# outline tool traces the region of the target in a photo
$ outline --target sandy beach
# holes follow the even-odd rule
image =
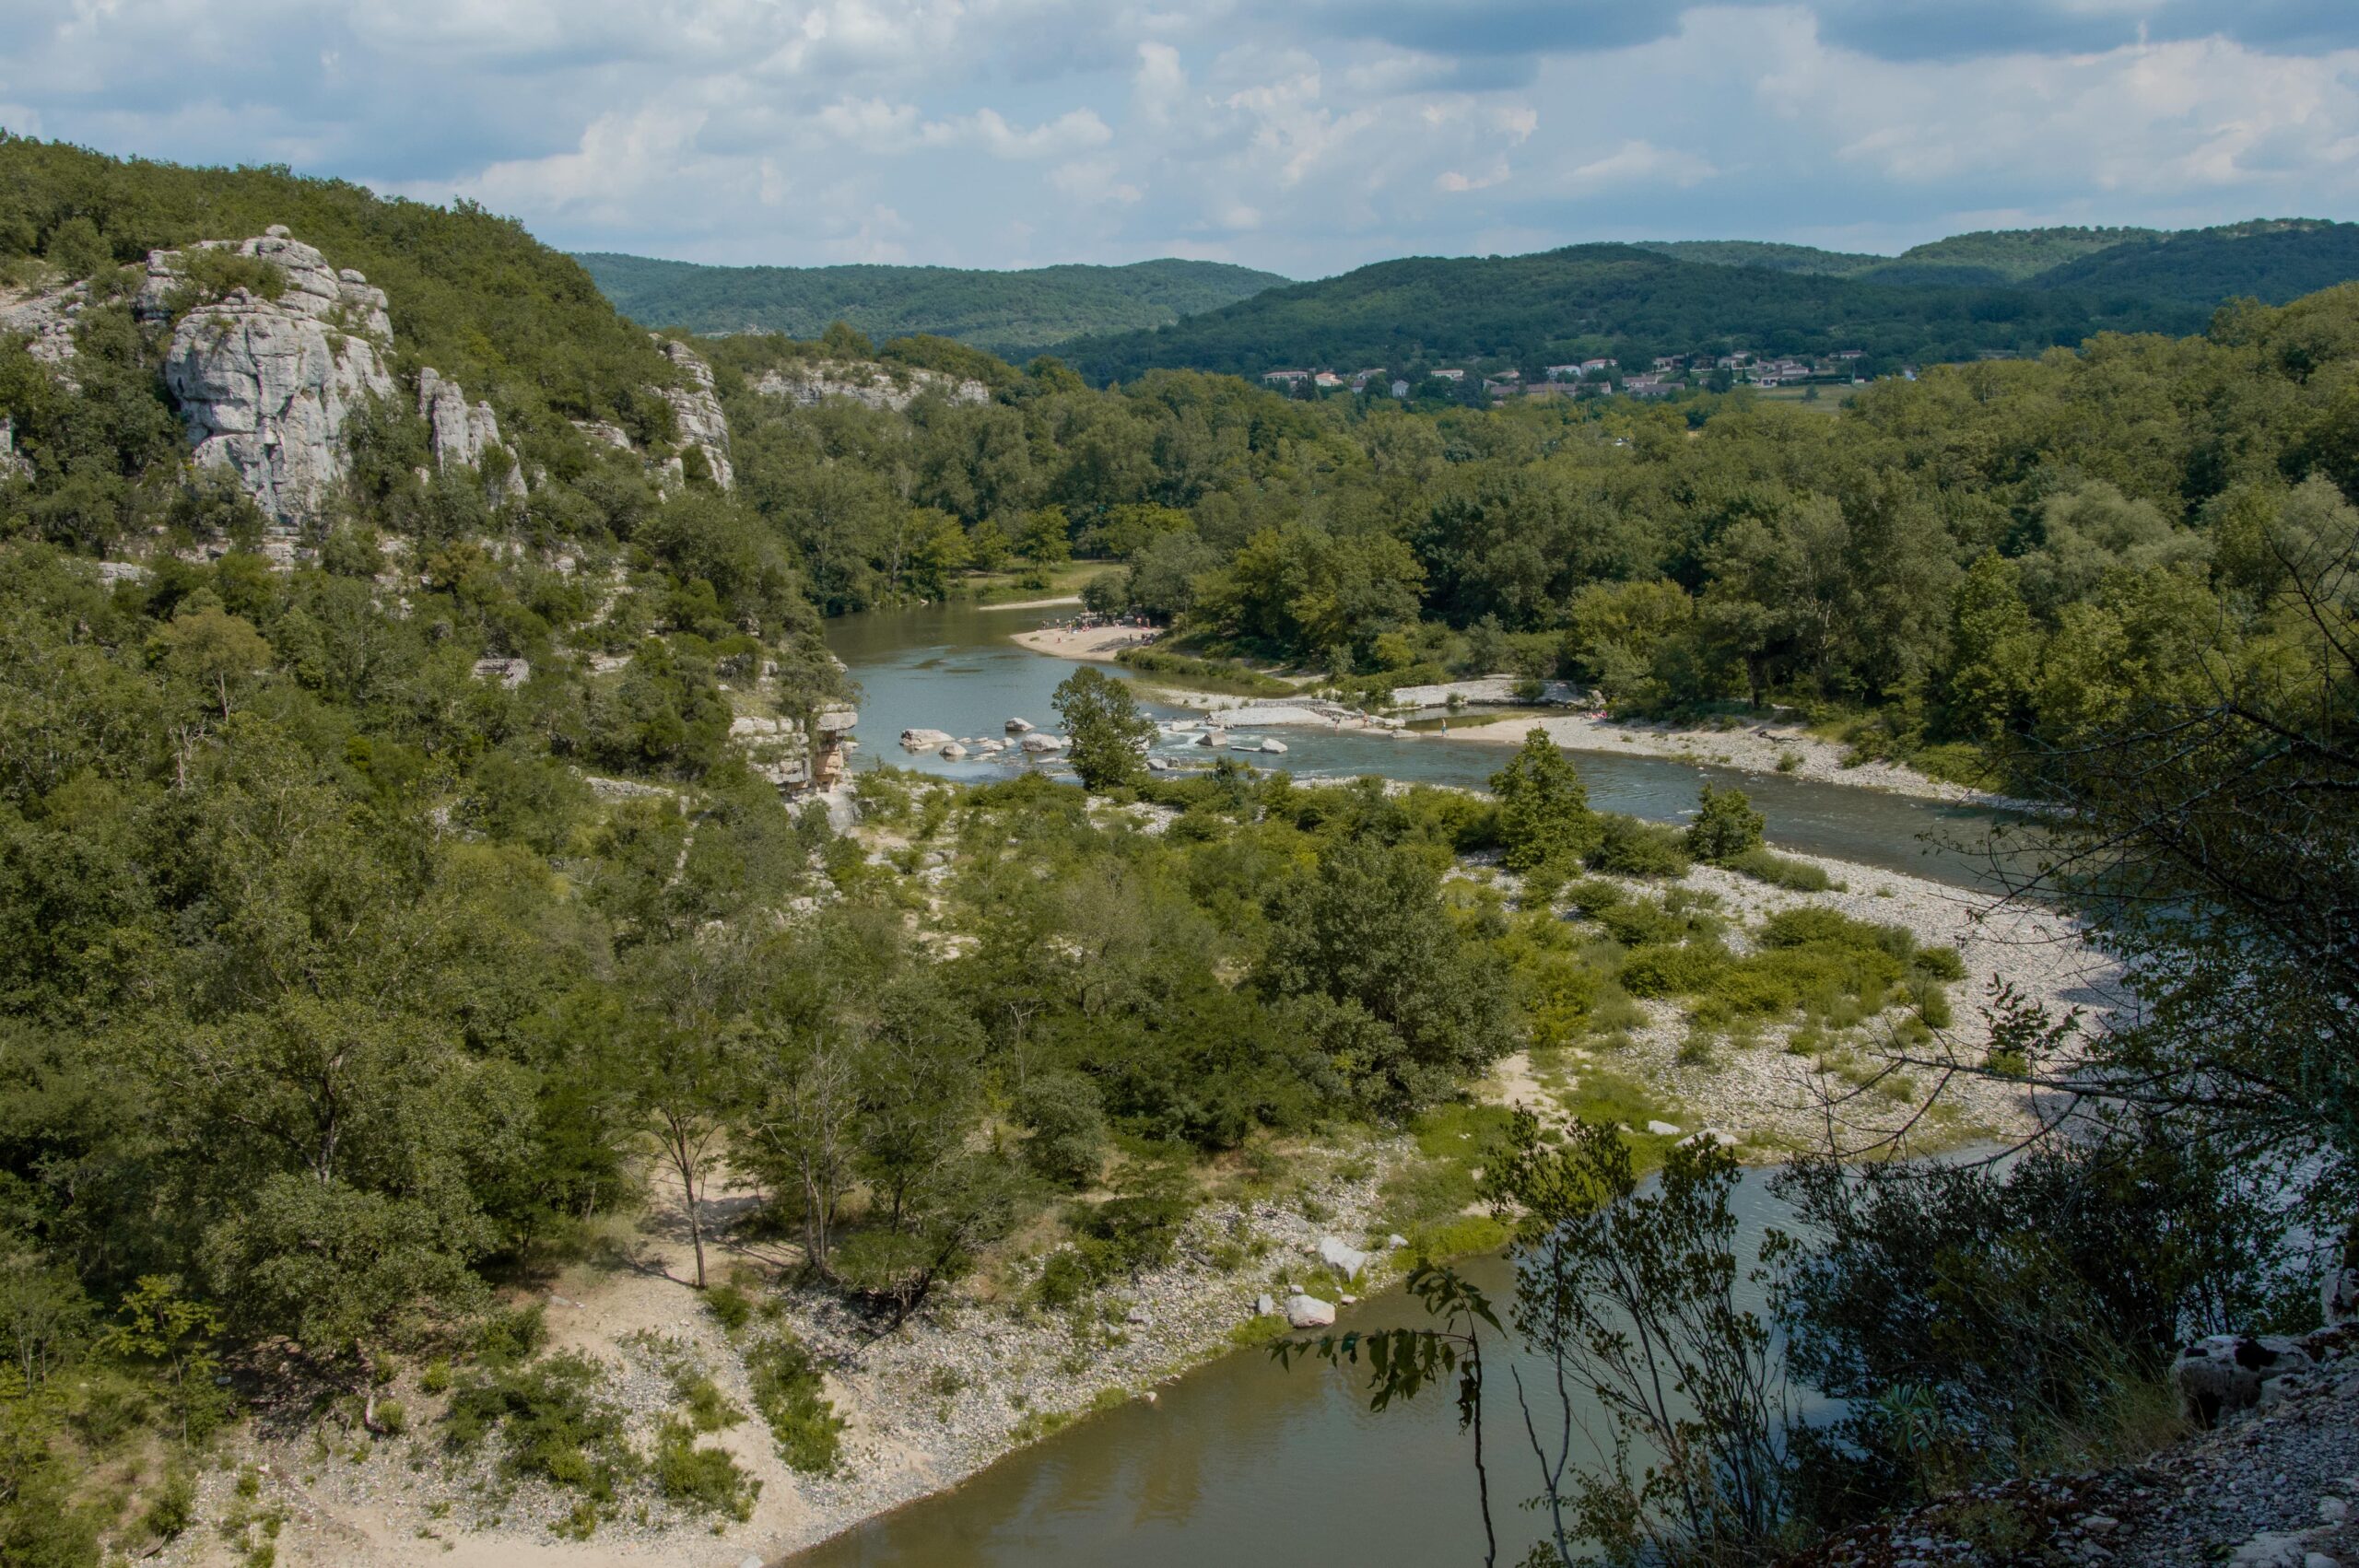
[[[1104,626],[1078,629],[1047,626],[1014,635],[1014,641],[1035,651],[1084,661],[1114,662],[1121,649],[1153,644],[1156,634],[1150,628],[1135,626]]]

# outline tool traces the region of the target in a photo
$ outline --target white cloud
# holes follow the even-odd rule
[[[15,0],[0,8],[0,123],[129,153],[201,162],[284,161],[435,200],[459,193],[516,215],[553,242],[746,263],[902,258],[969,264],[1210,253],[1312,276],[1381,257],[1627,238],[1744,235],[1884,249],[1993,222],[2214,222],[2265,212],[2359,217],[2359,9],[2316,0],[2015,0],[1990,12],[1873,0],[1597,1],[1567,19],[1563,0],[1323,0],[1278,9],[1231,0]]]
[[[1714,177],[1719,171],[1708,160],[1685,150],[1663,148],[1643,139],[1626,140],[1608,154],[1579,164],[1564,171],[1560,182],[1567,191],[1586,193],[1641,182],[1686,189]]]

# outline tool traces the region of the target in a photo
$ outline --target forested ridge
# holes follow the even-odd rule
[[[706,265],[611,253],[584,253],[578,258],[621,312],[651,327],[706,333],[759,332],[813,338],[837,321],[878,339],[920,333],[945,337],[1016,359],[1082,334],[1163,325],[1288,281],[1275,275],[1220,263],[1167,259],[1109,266],[1073,264],[1002,271],[875,264],[804,267]]]
[[[1785,701],[1848,725],[1856,744],[2073,803],[2112,858],[2071,862],[2053,887],[2152,965],[2153,1022],[2106,1045],[2154,1117],[2198,1117],[2223,1072],[2240,1086],[2189,1164],[2172,1124],[2119,1168],[2060,1157],[2036,1202],[1963,1184],[1939,1216],[1954,1250],[1890,1268],[1929,1226],[1814,1193],[1842,1247],[1806,1258],[1791,1320],[1827,1387],[1886,1384],[1892,1331],[1993,1248],[2022,1264],[1978,1332],[1907,1370],[1956,1424],[1933,1454],[1904,1409],[1861,1410],[1833,1493],[1767,1523],[1802,1532],[2019,1462],[2086,1363],[2059,1323],[2099,1322],[2149,1385],[2177,1322],[2259,1310],[2283,1231],[2232,1198],[2248,1159],[2281,1159],[2346,1213],[2351,1123],[2349,850],[2347,800],[2353,493],[2359,488],[2359,287],[2220,311],[2200,336],[2131,336],[1866,387],[1837,417],[1730,394],[1653,407],[1547,401],[1420,414],[1377,400],[1291,401],[1227,377],[1163,369],[1101,390],[1053,358],[1015,369],[945,338],[709,341],[736,482],[670,456],[675,364],[514,224],[264,170],[178,170],[13,139],[0,145],[0,273],[12,293],[82,286],[67,370],[0,341],[0,1560],[70,1565],[151,1549],[193,1527],[201,1478],[290,1429],[336,1463],[468,1480],[474,1526],[557,1498],[528,1527],[577,1540],[633,1514],[724,1531],[755,1504],[745,1473],[705,1437],[733,1413],[686,1374],[662,1422],[628,1428],[582,1357],[543,1352],[546,1284],[645,1217],[687,1237],[679,1281],[722,1327],[787,1466],[830,1471],[842,1438],[792,1315],[818,1300],[888,1332],[978,1279],[1013,1310],[1064,1314],[1081,1370],[1121,1331],[1110,1293],[1167,1260],[1211,1197],[1271,1201],[1306,1150],[1406,1130],[1423,1153],[1382,1183],[1380,1222],[1434,1258],[1497,1243],[1474,1172],[1538,1170],[1545,1140],[1462,1096],[1504,1053],[1590,1051],[1568,1105],[1606,1177],[1632,1149],[1708,1197],[1718,1166],[1640,1129],[1671,1107],[1623,1069],[1646,1003],[1675,1018],[1698,1059],[1780,1046],[1853,1094],[1906,1099],[1873,1053],[1895,1049],[2009,1081],[2056,1071],[2067,1025],[1998,997],[1977,1031],[1956,953],[1891,923],[1796,906],[1755,920],[1685,879],[1698,866],[1806,901],[1827,873],[1766,851],[1743,797],[1708,790],[1684,831],[1591,811],[1576,765],[1541,737],[1507,755],[1489,794],[1302,785],[1229,766],[1175,781],[1143,775],[1127,687],[1082,672],[1058,696],[1086,789],[1032,774],[973,789],[863,770],[854,831],[759,776],[731,733],[850,695],[817,638],[824,614],[962,591],[977,571],[1037,582],[1077,555],[1114,564],[1093,596],[1168,621],[1198,655],[1310,670],[1347,690],[1496,669],[1582,680],[1627,710],[1714,713]],[[275,223],[388,290],[396,369],[464,375],[516,433],[522,496],[433,462],[408,381],[351,419],[348,474],[277,569],[253,502],[216,471],[195,472],[158,368],[170,325],[133,314],[124,268],[155,246],[252,235]],[[756,390],[768,369],[874,357],[886,377],[980,381],[988,400],[800,405]],[[727,1176],[757,1199],[740,1232],[783,1262],[737,1280],[709,1246],[705,1196]],[[253,1562],[287,1517],[251,1468],[216,1526]],[[180,320],[258,273],[194,275]],[[2176,862],[2156,822],[2189,825],[2211,860]],[[1861,1280],[1931,1281],[1888,1300]]]
[[[1537,375],[1545,365],[1610,356],[1629,369],[1658,357],[1745,350],[1770,357],[1860,350],[1881,369],[1992,354],[2032,355],[2103,332],[2199,332],[2213,308],[2240,296],[2277,304],[2359,275],[2359,226],[2294,221],[2170,235],[2076,230],[1964,235],[1888,260],[1719,240],[1638,246],[1594,244],[1515,257],[1417,258],[1380,263],[1323,280],[1273,289],[1162,329],[1079,338],[1055,350],[1093,380],[1131,379],[1150,368],[1189,368],[1250,375],[1278,367],[1384,368],[1413,374],[1433,366],[1473,365]]]

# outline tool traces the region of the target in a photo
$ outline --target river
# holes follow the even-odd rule
[[[1189,1568],[1203,1564],[1416,1563],[1477,1561],[1482,1533],[1468,1441],[1457,1429],[1451,1387],[1439,1387],[1381,1415],[1370,1414],[1356,1385],[1320,1366],[1281,1372],[1260,1352],[1226,1355],[1163,1387],[1154,1403],[1135,1399],[1006,1457],[955,1488],[909,1504],[789,1560],[792,1568]],[[1052,725],[1050,696],[1074,664],[1020,648],[1009,636],[1070,612],[950,605],[860,614],[831,622],[827,642],[863,688],[859,733],[869,755],[923,771],[969,779],[1003,777],[1010,765],[904,753],[895,741],[905,727],[993,735],[1010,715]],[[1993,819],[1983,812],[1861,790],[1643,757],[1577,754],[1594,805],[1670,822],[1692,810],[1700,782],[1741,783],[1767,818],[1771,841],[1790,848],[1972,885],[1982,862],[1971,850]],[[1417,782],[1479,786],[1509,755],[1497,744],[1426,739],[1404,743],[1288,728],[1285,766],[1299,778],[1375,773]],[[1503,1366],[1497,1364],[1485,1429],[1502,1562],[1516,1562],[1541,1536],[1539,1517],[1516,1506],[1536,1485]],[[1751,1258],[1765,1228],[1783,1217],[1762,1171],[1746,1171],[1737,1197],[1742,1256]],[[1395,1288],[1345,1311],[1340,1328],[1417,1322],[1417,1307]],[[1460,1266],[1504,1307],[1512,1283],[1505,1258],[1493,1255]],[[1149,704],[1159,718],[1183,711]],[[1540,1367],[1522,1362],[1528,1386]],[[1761,1305],[1748,1281],[1744,1305]]]
[[[1028,610],[952,604],[856,614],[829,623],[827,642],[861,686],[859,739],[867,756],[947,777],[978,779],[1003,777],[1015,764],[906,753],[896,742],[903,729],[929,728],[966,736],[997,735],[1010,716],[1054,728],[1050,695],[1075,665],[1015,645],[1011,635],[1072,614],[1071,609]],[[1741,786],[1766,818],[1768,838],[1778,848],[1972,886],[1983,885],[1989,869],[1981,848],[1995,816],[1984,810],[1840,785],[1706,766],[1668,758],[1573,753],[1594,807],[1673,823],[1693,811],[1701,783]],[[1480,787],[1510,755],[1497,743],[1438,739],[1391,741],[1362,732],[1334,732],[1304,726],[1271,731],[1290,747],[1282,765],[1297,778],[1332,778],[1371,773],[1411,782]],[[1188,717],[1187,711],[1148,701],[1146,709],[1158,718]],[[1175,745],[1171,755],[1204,756],[1203,750]],[[1132,679],[1123,666],[1107,664],[1107,673]]]
[[[1154,1403],[1134,1399],[1003,1458],[955,1489],[915,1502],[789,1560],[790,1568],[1249,1568],[1348,1562],[1374,1567],[1479,1562],[1483,1539],[1469,1438],[1457,1430],[1453,1381],[1373,1415],[1357,1383],[1314,1363],[1281,1371],[1261,1351],[1230,1354],[1164,1386]],[[1542,1536],[1542,1518],[1518,1505],[1537,1489],[1537,1472],[1514,1403],[1513,1384],[1493,1344],[1484,1430],[1501,1563],[1517,1563]],[[1787,1214],[1766,1189],[1768,1172],[1747,1170],[1735,1198],[1739,1258],[1753,1258],[1765,1229]],[[1344,1312],[1339,1328],[1423,1324],[1420,1309],[1395,1287]],[[1512,1281],[1506,1259],[1496,1255],[1462,1261],[1459,1270],[1487,1291],[1504,1314]],[[1515,1354],[1527,1387],[1547,1387],[1544,1363]],[[1743,1281],[1739,1301],[1759,1311],[1758,1288]]]

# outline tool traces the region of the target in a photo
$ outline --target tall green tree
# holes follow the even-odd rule
[[[1085,664],[1060,685],[1050,699],[1069,740],[1069,756],[1085,787],[1097,792],[1134,783],[1144,772],[1144,751],[1156,735],[1155,723],[1141,711],[1129,684]]]
[[[1488,783],[1499,804],[1499,832],[1505,863],[1510,871],[1527,872],[1552,861],[1567,865],[1578,861],[1597,845],[1602,829],[1587,803],[1586,788],[1571,760],[1536,726],[1507,766],[1492,775]]]

